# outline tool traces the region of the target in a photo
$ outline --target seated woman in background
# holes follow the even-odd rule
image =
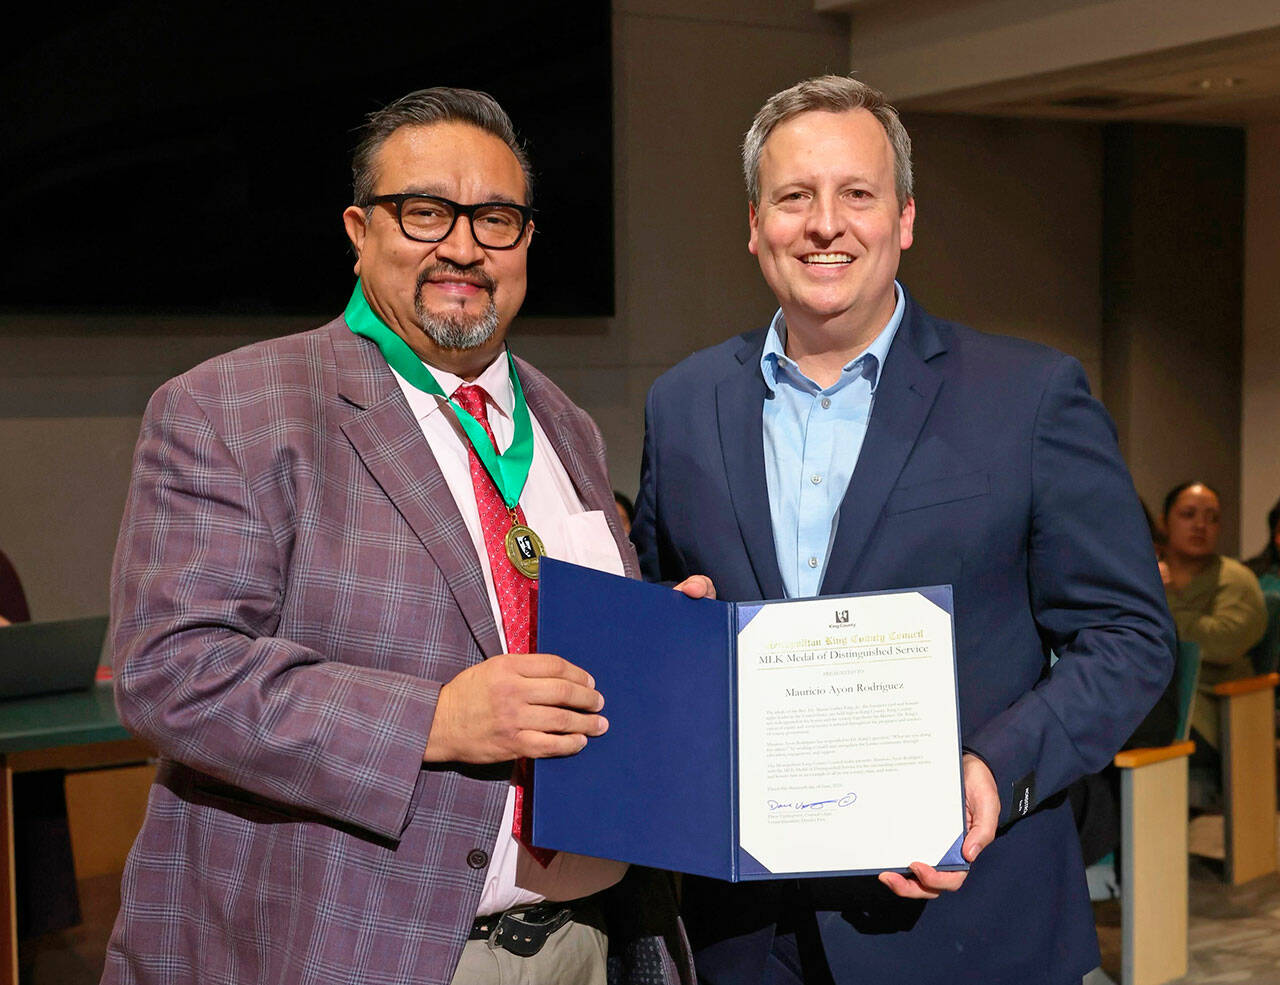
[[[1207,692],[1216,684],[1253,675],[1253,669],[1246,653],[1262,636],[1266,627],[1266,609],[1256,576],[1240,562],[1217,554],[1221,509],[1218,494],[1203,482],[1185,482],[1173,488],[1165,499],[1162,518],[1166,536],[1162,569],[1165,581],[1166,597],[1180,640],[1198,643],[1201,653],[1200,691]],[[1213,700],[1197,700],[1192,719],[1193,729],[1215,749],[1219,741],[1218,708]]]
[[[1244,563],[1257,577],[1264,592],[1280,592],[1280,499],[1267,515],[1267,525],[1269,533],[1269,542],[1262,552]]]
[[[14,809],[12,834],[16,876],[15,919],[19,938],[24,940],[77,925],[82,921],[68,822],[63,770],[40,770],[16,774],[11,778]],[[20,579],[8,557],[0,550],[0,627],[30,621],[30,613]]]
[[[28,621],[30,616],[22,586],[15,570],[6,555],[0,550],[0,626]]]

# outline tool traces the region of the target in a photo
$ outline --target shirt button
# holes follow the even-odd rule
[[[823,478],[821,474],[816,473],[811,475],[810,480],[812,484],[817,485],[821,483]]]
[[[489,862],[489,856],[487,852],[479,849],[474,849],[468,853],[466,860],[468,865],[473,869],[481,869],[486,867]]]
[[[808,558],[808,566],[811,568],[816,568],[818,565],[818,559],[815,555]]]
[[[831,405],[831,400],[828,396],[821,399],[821,407],[824,409],[829,409]]]

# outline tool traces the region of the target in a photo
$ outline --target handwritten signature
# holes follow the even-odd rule
[[[841,797],[822,800],[801,800],[784,802],[772,799],[767,800],[768,810],[772,812],[785,809],[800,811],[807,810],[820,810],[831,807],[838,808],[846,808],[852,806],[857,800],[857,793],[850,792]]]

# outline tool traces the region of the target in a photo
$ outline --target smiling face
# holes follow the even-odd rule
[[[1194,484],[1181,492],[1171,505],[1164,519],[1168,537],[1166,550],[1169,555],[1188,560],[1200,560],[1216,554],[1221,525],[1220,503],[1217,495],[1209,488],[1200,484]]]
[[[749,250],[758,257],[763,275],[780,303],[790,332],[835,331],[849,343],[869,344],[891,317],[896,302],[893,284],[901,251],[911,246],[915,206],[910,198],[900,209],[895,194],[893,151],[883,127],[867,109],[840,112],[809,111],[786,120],[773,130],[762,149],[759,168],[760,202],[750,208]]]
[[[355,268],[372,309],[428,363],[465,377],[473,377],[493,360],[525,296],[527,251],[533,228],[510,250],[489,250],[475,243],[467,218],[460,216],[446,239],[432,244],[407,239],[398,225],[394,204],[375,205],[367,218],[364,208],[353,204],[344,213],[344,225],[358,256]],[[401,128],[389,136],[376,153],[374,195],[417,192],[467,204],[498,201],[526,204],[525,178],[517,158],[502,140],[468,123],[448,122]]]

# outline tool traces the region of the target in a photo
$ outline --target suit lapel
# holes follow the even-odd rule
[[[761,335],[741,347],[735,355],[741,365],[716,385],[717,415],[720,443],[732,503],[740,531],[762,598],[783,598],[785,593],[776,554],[765,470],[763,442],[763,405],[768,390],[758,365],[765,336]]]
[[[385,360],[372,343],[351,333],[340,319],[331,330],[339,394],[358,409],[341,427],[362,462],[423,545],[445,579],[481,651],[487,656],[501,652],[501,640],[492,613],[480,564],[467,528],[428,444]]]
[[[872,414],[856,466],[840,507],[839,521],[821,591],[822,595],[851,591],[857,572],[857,563],[928,416],[942,382],[941,374],[926,361],[946,350],[927,315],[908,297],[904,318],[885,363],[876,390]]]

